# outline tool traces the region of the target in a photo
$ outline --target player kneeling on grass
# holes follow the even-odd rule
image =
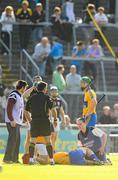
[[[99,159],[105,163],[111,163],[109,159],[109,162],[107,158],[106,159],[105,147],[106,149],[107,136],[105,132],[98,128],[94,127],[87,127],[86,121],[85,119],[80,117],[81,118],[78,118],[76,122],[79,129],[78,138],[78,143],[79,147],[86,147],[91,149],[96,155]]]

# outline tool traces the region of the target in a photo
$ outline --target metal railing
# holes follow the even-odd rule
[[[118,124],[98,124],[95,126],[103,130],[107,135],[107,139],[106,152],[109,153],[118,153]],[[72,131],[72,129],[74,133],[72,134],[75,134],[75,138],[78,132],[77,129],[78,131],[77,125],[75,124],[71,124],[70,126],[70,130],[68,132],[69,133],[68,136],[69,139]],[[6,124],[4,123],[0,123],[0,128],[6,128]],[[69,145],[71,142],[72,144],[72,138],[70,142],[68,138],[67,140],[67,134],[66,135],[66,141],[68,141]],[[22,127],[23,129],[26,128],[24,125]],[[73,140],[75,143],[75,139],[73,139]],[[66,132],[68,131],[66,130],[65,130]],[[6,134],[5,136],[7,136]],[[70,131],[70,134],[69,132]]]
[[[86,57],[88,58],[84,57],[77,57],[75,58],[74,56],[74,58],[70,56],[69,57],[67,56],[63,56],[63,60],[68,61],[76,60],[81,61],[88,62],[86,61],[93,62],[94,60],[95,63],[98,62],[100,63],[102,76],[103,85],[103,89],[102,94],[105,93],[106,95],[106,100],[108,100],[107,95],[108,94],[107,90],[106,77],[105,73],[104,62],[112,62],[110,61],[115,62],[116,60],[116,58],[110,57],[103,57],[105,56],[98,58],[90,58]]]
[[[32,58],[25,49],[22,49],[20,55],[20,76],[21,80],[23,77],[23,73],[25,76],[25,80],[28,81],[28,79],[31,83],[32,82],[32,78],[31,71],[29,73],[29,66],[32,66],[30,67],[36,70],[36,74],[39,75],[39,69],[37,65]]]
[[[0,36],[0,43],[5,49],[8,53],[9,67],[10,71],[12,68],[12,33],[8,31],[7,33],[9,34],[9,47],[7,46],[1,38]]]

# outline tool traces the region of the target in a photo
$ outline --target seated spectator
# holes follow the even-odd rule
[[[36,6],[31,18],[32,22],[35,24],[37,24],[44,21],[45,19],[45,17],[42,4],[41,3],[37,3],[39,4],[36,4]],[[33,33],[33,40],[36,44],[37,42],[37,41],[41,40],[41,39],[43,35],[43,27],[40,25],[41,26],[37,25],[36,27],[36,25],[32,28],[34,28]]]
[[[0,22],[2,23],[1,38],[7,47],[10,48],[10,33],[12,33],[13,29],[13,23],[15,23],[15,17],[13,9],[13,7],[9,6],[7,6],[1,16]],[[2,53],[3,55],[7,55],[8,53],[8,51],[4,48],[6,47],[2,46]]]
[[[34,51],[33,56],[32,56],[35,61],[37,64],[39,68],[39,71],[40,75],[42,78],[45,77],[46,69],[46,64],[48,60],[49,55],[51,51],[51,46],[47,37],[44,37],[40,40],[42,41],[37,44],[36,45]],[[33,76],[35,75],[34,73]]]
[[[114,119],[111,115],[111,108],[108,106],[104,106],[103,109],[103,111],[99,119],[98,123],[103,124],[115,124],[116,123],[115,118]]]
[[[95,63],[95,58],[99,58],[103,56],[104,55],[103,52],[102,48],[98,39],[93,39],[92,42],[92,46],[91,44],[88,48],[87,57],[89,58],[93,58],[93,61],[86,61],[84,67],[86,76],[87,74],[87,76],[91,76],[95,79],[93,80],[96,80],[97,72],[96,63],[95,65],[96,61]]]
[[[66,86],[66,83],[64,77],[63,76],[64,70],[65,70],[63,65],[61,64],[57,66],[56,71],[53,72],[52,80],[52,84],[58,88],[59,92],[65,91],[64,90]]]
[[[63,43],[62,45],[59,41],[58,43],[58,38],[54,37],[52,41],[52,45],[50,54],[51,62],[51,67],[53,71],[56,70],[57,65],[61,64],[63,53],[63,47],[64,49],[63,45]]]
[[[87,50],[83,41],[78,41],[76,45],[76,46],[73,47],[72,53],[72,57],[86,57],[87,53]],[[83,70],[83,64],[85,63],[79,60],[73,60],[71,63],[71,64],[76,66],[77,70],[77,72],[81,74]]]
[[[74,9],[74,4],[73,0],[66,0],[64,4],[63,5],[63,16],[68,19],[69,22],[75,22],[75,18]]]
[[[72,92],[76,92],[80,91],[80,86],[81,76],[80,75],[76,73],[76,66],[75,65],[71,65],[70,69],[70,73],[66,75],[66,88],[67,90]]]
[[[23,49],[27,49],[28,44],[30,36],[31,29],[29,25],[26,25],[30,22],[32,14],[32,11],[29,7],[28,9],[29,4],[28,1],[23,1],[22,3],[22,7],[18,9],[16,13],[16,17],[18,22],[22,24],[19,25],[19,32],[20,44],[20,48]]]
[[[100,7],[99,6],[98,11],[95,15],[95,19],[101,29],[103,33],[104,35],[105,33],[106,27],[105,27],[108,22],[108,19],[105,13],[104,12],[104,7]],[[102,47],[104,44],[104,42],[100,34],[99,33],[99,32],[96,28],[95,31],[95,38],[99,39],[101,43]]]

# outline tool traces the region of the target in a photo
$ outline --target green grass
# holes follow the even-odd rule
[[[112,159],[113,165],[111,166],[81,166],[61,165],[57,165],[53,166],[47,165],[32,165],[34,166],[26,165],[20,165],[12,164],[10,165],[2,163],[2,156],[0,156],[0,161],[3,166],[3,170],[4,171],[0,172],[0,180],[118,180],[118,156],[110,156],[111,161]]]

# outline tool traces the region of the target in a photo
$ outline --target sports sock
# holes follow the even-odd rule
[[[50,159],[53,159],[53,149],[51,144],[47,144],[46,147],[48,154]]]
[[[91,160],[94,160],[99,161],[99,160],[95,154],[92,154],[90,157]]]
[[[31,157],[32,159],[34,155],[35,145],[34,143],[30,143],[29,150],[30,159]]]

